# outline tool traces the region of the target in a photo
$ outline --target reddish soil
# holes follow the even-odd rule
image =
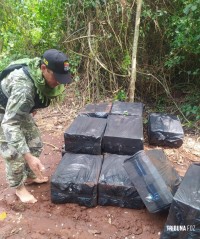
[[[50,199],[50,183],[39,185],[31,185],[27,186],[28,190],[38,199],[37,203],[32,205],[22,204],[15,195],[13,189],[8,188],[5,178],[5,169],[3,160],[0,158],[0,172],[1,170],[0,180],[0,239],[8,238],[13,239],[71,239],[75,238],[80,239],[89,239],[93,238],[106,239],[158,239],[162,230],[167,217],[167,213],[151,214],[146,210],[138,210],[107,206],[98,206],[94,208],[88,208],[74,204],[53,204]],[[65,130],[73,120],[79,108],[72,101],[70,104],[42,110],[37,113],[35,117],[38,124],[41,130],[44,143],[44,148],[41,159],[46,168],[45,174],[50,178],[54,172],[61,158],[61,149],[64,143],[63,134]],[[200,144],[198,136],[185,135],[184,145],[177,149],[164,149],[164,150],[172,164],[178,171],[183,176],[191,163],[200,161]],[[1,218],[4,212],[6,213],[5,219]],[[145,148],[150,147],[145,143]]]

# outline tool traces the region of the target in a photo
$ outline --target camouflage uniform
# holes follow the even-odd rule
[[[33,82],[24,72],[21,68],[12,72],[4,79],[0,82],[1,84],[2,90],[8,98],[8,102],[5,110],[0,104],[0,107],[0,155],[4,158],[6,165],[7,180],[8,180],[10,187],[18,187],[23,184],[27,177],[34,178],[36,177],[27,164],[24,159],[23,154],[30,152],[32,154],[38,158],[42,150],[42,143],[40,134],[39,130],[30,114],[30,112],[34,105],[34,100],[36,93],[36,89]]]

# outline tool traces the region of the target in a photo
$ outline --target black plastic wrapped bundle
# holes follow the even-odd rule
[[[98,181],[103,159],[103,156],[99,155],[76,154],[66,153],[65,154],[59,164],[51,179],[51,199],[53,203],[76,203],[88,207],[93,207],[97,205],[97,187]]]
[[[173,196],[176,192],[182,180],[178,173],[175,169],[176,168],[172,167],[170,162],[162,149],[153,149],[151,150],[146,150],[145,152],[146,154],[149,158],[160,174],[164,180],[169,190],[170,190],[172,194]]]
[[[169,208],[173,198],[172,194],[168,188],[164,180],[154,165],[143,150],[137,153],[133,156],[128,159],[126,159],[124,163],[124,167],[128,174],[131,180],[143,201],[149,212],[153,213],[157,212],[162,211]]]
[[[107,125],[103,138],[103,152],[105,152],[113,154],[128,155],[132,155],[138,151],[143,149],[143,126],[142,117],[136,116],[131,116],[113,115],[109,115],[107,121]]]
[[[143,110],[144,106],[143,103],[137,102],[125,102],[115,101],[113,104],[111,111],[111,114],[119,115],[136,116],[141,116],[141,118],[143,114]]]
[[[187,171],[174,197],[172,202],[167,220],[162,233],[160,239],[200,239],[200,164],[192,164]]]
[[[96,154],[101,154],[101,143],[104,131],[105,131],[106,123],[106,119],[99,118],[87,117],[78,116],[69,127],[64,134],[65,146],[65,151],[67,151],[75,153]]]
[[[107,117],[109,114],[111,110],[112,104],[113,103],[103,102],[105,103],[93,104],[89,104],[85,105],[85,107],[80,110],[79,115],[84,116],[94,117],[101,118],[107,118]]]
[[[181,146],[183,142],[184,134],[182,126],[180,121],[179,118],[173,115],[168,114],[156,113],[152,113],[149,115],[148,122],[148,136],[149,144],[160,146],[176,147],[180,147]]]
[[[105,154],[104,159],[100,176],[98,184],[98,204],[101,205],[117,206],[121,207],[139,209],[144,208],[145,206],[133,184],[130,180],[128,175],[123,166],[124,160],[131,156],[109,154]]]

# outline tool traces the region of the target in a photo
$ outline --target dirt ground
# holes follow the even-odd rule
[[[5,173],[4,162],[0,158],[0,239],[62,239],[90,239],[94,238],[103,239],[158,239],[160,235],[167,217],[167,213],[150,214],[146,209],[138,210],[107,206],[98,206],[94,208],[88,208],[74,204],[61,204],[57,205],[50,202],[50,183],[39,185],[32,185],[26,186],[38,200],[37,204],[25,205],[19,202],[12,189],[8,188],[5,178]],[[74,119],[80,107],[71,100],[61,106],[56,105],[54,108],[50,108],[39,111],[35,117],[37,124],[41,130],[44,143],[44,149],[41,156],[41,160],[45,166],[46,170],[45,174],[50,178],[54,172],[61,158],[61,150],[64,143],[64,132]],[[178,149],[164,149],[165,152],[172,164],[177,170],[182,177],[191,163],[200,162],[200,139],[198,135],[192,134],[186,134],[183,145]],[[149,148],[146,138],[145,140],[145,148]]]

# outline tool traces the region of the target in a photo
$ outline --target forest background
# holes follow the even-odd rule
[[[0,0],[0,72],[11,61],[19,58],[41,56],[44,51],[51,48],[59,49],[69,54],[72,75],[73,75],[76,97],[85,103],[102,101],[108,97],[117,100],[128,101],[131,76],[132,52],[134,33],[137,1],[130,0],[21,0]],[[135,93],[135,101],[143,102],[160,112],[165,112],[168,107],[172,113],[179,114],[185,125],[200,128],[200,24],[200,0],[143,0],[140,22],[140,27],[137,54],[137,77]]]

